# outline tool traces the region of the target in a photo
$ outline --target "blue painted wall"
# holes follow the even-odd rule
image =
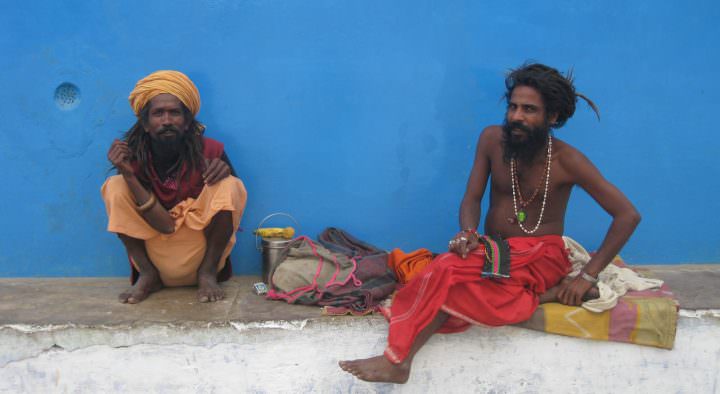
[[[597,102],[603,115],[600,123],[582,102],[576,115],[557,135],[582,149],[608,177],[632,199],[645,218],[622,254],[632,263],[720,262],[717,109],[720,92],[718,43],[720,7],[716,1],[697,1],[686,7],[682,1],[520,2],[456,1],[105,1],[2,2],[0,9],[0,165],[4,179],[0,205],[0,276],[99,276],[127,274],[127,265],[120,242],[108,232],[99,187],[108,174],[107,147],[135,121],[126,99],[136,80],[157,69],[180,69],[189,75],[200,89],[203,105],[198,118],[208,126],[207,135],[223,141],[250,194],[234,258],[237,273],[259,273],[259,258],[251,231],[265,215],[279,211],[291,213],[301,224],[301,232],[313,236],[327,226],[339,226],[380,247],[412,250],[424,246],[440,252],[457,228],[457,212],[473,156],[476,139],[483,126],[503,120],[503,72],[531,58],[562,69],[575,68],[577,88]],[[598,246],[610,220],[582,191],[575,191],[568,216],[567,232],[591,249]],[[74,109],[60,109],[53,94],[63,81],[77,85],[81,96]],[[291,224],[279,217],[271,225]]]

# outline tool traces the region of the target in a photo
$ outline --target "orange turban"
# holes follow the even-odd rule
[[[131,106],[135,114],[139,116],[140,112],[151,99],[160,94],[167,93],[171,94],[176,97],[195,115],[199,112],[200,106],[200,99],[198,90],[192,81],[184,74],[178,71],[166,70],[161,70],[153,73],[138,81],[135,87],[128,98]]]

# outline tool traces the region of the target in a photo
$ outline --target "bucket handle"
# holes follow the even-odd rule
[[[284,216],[289,218],[294,222],[298,229],[299,229],[300,226],[297,220],[291,215],[287,213],[281,212],[277,212],[269,215],[262,219],[256,228],[255,233],[255,240],[256,248],[258,251],[262,251],[262,249],[259,243],[258,235],[257,234],[257,230],[259,230],[266,221],[273,217],[278,216]]]

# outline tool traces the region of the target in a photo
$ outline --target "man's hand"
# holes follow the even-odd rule
[[[448,248],[449,252],[455,253],[459,255],[462,259],[466,258],[470,251],[474,250],[478,246],[479,242],[479,236],[476,232],[466,231],[461,231],[451,240],[449,241]]]
[[[208,185],[211,185],[225,178],[231,174],[231,169],[229,165],[219,158],[214,159],[210,160],[205,159],[205,170],[202,175],[205,183]]]
[[[125,175],[133,175],[133,169],[130,163],[130,159],[131,155],[130,150],[126,142],[121,140],[115,139],[112,144],[108,153],[107,157],[114,167],[116,167],[120,174]]]
[[[593,287],[593,283],[583,279],[581,275],[576,276],[576,277],[564,284],[560,284],[561,288],[557,296],[558,300],[561,304],[574,306],[578,306],[582,304],[584,295]]]

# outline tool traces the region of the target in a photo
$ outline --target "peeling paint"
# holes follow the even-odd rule
[[[683,317],[696,318],[700,319],[706,317],[711,317],[720,318],[720,309],[716,309],[696,310],[681,309],[679,312],[679,316]]]
[[[308,320],[306,318],[305,320],[295,321],[272,321],[256,322],[248,323],[230,322],[230,325],[239,331],[244,331],[250,329],[258,329],[267,328],[282,329],[287,330],[296,331],[304,329],[307,324]]]
[[[7,328],[19,331],[25,333],[45,332],[50,331],[54,331],[66,329],[71,328],[78,328],[78,326],[74,324],[56,325],[51,324],[45,325],[36,325],[14,324],[8,324],[6,325],[0,325],[0,329]]]

